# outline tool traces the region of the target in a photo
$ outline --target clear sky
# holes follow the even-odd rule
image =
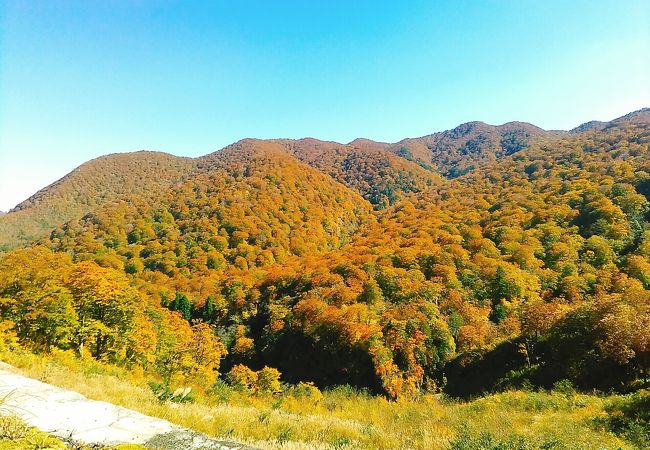
[[[577,1],[525,0],[477,1],[361,1],[345,0],[260,1],[52,0],[0,0],[0,210],[7,210],[88,159],[107,153],[149,149],[191,156],[209,153],[243,137],[311,137],[346,142],[360,136],[387,142],[440,131],[474,119],[497,125],[512,120],[528,121],[547,129],[567,129],[592,119],[608,120],[650,104],[650,4],[649,0]]]

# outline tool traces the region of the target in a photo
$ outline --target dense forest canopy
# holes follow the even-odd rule
[[[311,381],[322,387],[348,383],[394,398],[429,391],[468,396],[503,387],[530,384],[546,387],[566,378],[582,389],[629,389],[647,382],[650,359],[650,112],[647,108],[608,123],[588,123],[569,132],[549,132],[519,121],[495,127],[474,121],[443,133],[387,144],[361,139],[345,144],[314,140],[245,140],[198,159],[145,152],[107,156],[85,164],[0,218],[0,327],[5,345],[13,341],[42,352],[62,349],[159,374],[166,381],[188,378],[209,384],[226,372],[234,384],[277,368],[286,382]]]

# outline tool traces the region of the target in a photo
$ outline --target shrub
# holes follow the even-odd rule
[[[6,320],[0,322],[0,352],[15,349],[18,345],[18,338],[14,329],[15,325],[12,321]]]
[[[292,395],[296,398],[301,399],[306,399],[310,400],[314,404],[320,403],[323,399],[323,395],[319,389],[311,382],[299,382],[298,385],[294,386],[291,390]]]
[[[546,439],[542,442],[538,442],[527,436],[516,434],[509,434],[503,437],[495,437],[491,432],[472,433],[466,426],[461,428],[460,433],[450,442],[449,446],[450,450],[538,450],[552,450],[550,449],[558,450],[567,448],[562,443],[554,439]]]
[[[603,419],[596,419],[596,423],[621,436],[634,444],[640,448],[650,448],[650,392],[646,391],[641,391],[634,394],[619,398],[612,401],[607,405],[606,409],[608,416]]]
[[[232,389],[225,381],[221,379],[217,379],[209,391],[210,395],[216,399],[220,403],[227,403],[230,399],[233,393]]]
[[[562,380],[558,381],[553,384],[553,391],[563,394],[568,397],[573,396],[576,392],[572,382],[566,378]]]
[[[255,384],[257,392],[261,394],[275,394],[281,392],[282,388],[281,384],[279,380],[281,373],[277,369],[265,366],[264,368],[257,372],[257,380]]]
[[[248,393],[253,393],[258,376],[257,373],[246,366],[241,364],[238,364],[233,367],[228,374],[227,377],[229,383],[232,388],[241,392]]]
[[[152,391],[159,401],[163,402],[167,401],[175,403],[193,403],[195,399],[190,387],[180,388],[173,390],[167,385],[155,382],[150,382],[149,386]]]

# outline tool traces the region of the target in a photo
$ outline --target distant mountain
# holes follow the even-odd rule
[[[387,206],[406,194],[423,191],[439,180],[439,176],[421,163],[408,160],[376,146],[365,148],[320,141],[314,139],[265,141],[246,139],[216,152],[196,159],[175,157],[164,153],[142,152],[109,155],[87,162],[60,180],[45,188],[17,206],[0,220],[0,248],[6,249],[24,245],[47,236],[53,229],[69,221],[78,219],[94,209],[111,203],[124,196],[154,197],[182,181],[204,172],[229,164],[239,167],[243,174],[249,156],[258,155],[261,148],[272,149],[276,159],[296,159],[301,161],[360,193],[371,204],[379,208]]]
[[[646,124],[650,119],[650,108],[642,108],[642,109],[629,113],[619,118],[613,120],[608,124],[614,126],[618,125],[622,123],[639,124]]]
[[[278,141],[295,157],[329,175],[338,181],[359,192],[371,203],[379,207],[387,207],[405,194],[423,191],[441,180],[432,167],[416,160],[391,153],[386,146],[372,141],[356,142],[344,145],[333,142],[325,142],[314,139],[304,139],[296,141],[286,140]]]
[[[647,122],[650,118],[650,108],[642,108],[642,109],[629,113],[621,117],[608,122],[598,121],[590,121],[582,124],[569,131],[570,133],[575,134],[583,133],[593,131],[600,131],[612,126],[616,126],[618,124],[626,122],[631,123],[636,123]]]
[[[364,221],[370,220],[371,205],[357,193],[288,154],[279,143],[260,140],[245,140],[198,159],[182,181],[159,188],[154,197],[145,198],[137,194],[125,196],[64,225],[52,233],[51,240],[59,249],[74,249],[81,253],[91,251],[86,239],[89,234],[97,237],[99,245],[109,249],[118,249],[127,244],[143,246],[138,255],[131,255],[131,263],[136,269],[141,262],[144,268],[159,270],[171,277],[188,268],[196,272],[234,263],[243,267],[272,264],[293,255],[303,255],[339,248]],[[108,265],[124,268],[115,254],[107,252],[102,259]],[[199,244],[205,253],[204,259],[192,256],[184,250]],[[174,251],[164,250],[169,242],[173,243]]]
[[[460,125],[454,129],[418,138],[411,138],[403,140],[390,146],[391,151],[398,154],[406,153],[423,163],[432,165],[444,176],[453,178],[468,172],[480,166],[517,152],[529,146],[532,140],[536,138],[547,138],[561,136],[564,132],[547,131],[533,125],[522,122],[511,122],[498,126],[489,125],[482,122],[469,122]]]
[[[577,134],[595,130],[597,131],[601,130],[607,126],[607,122],[597,121],[589,121],[578,126],[570,130],[570,133]]]
[[[77,220],[92,210],[127,196],[155,197],[178,183],[225,161],[225,155],[237,151],[244,156],[248,148],[255,148],[269,144],[281,158],[292,156],[359,193],[376,209],[385,208],[407,195],[415,194],[444,183],[444,178],[455,178],[525,149],[535,142],[554,140],[568,135],[601,130],[620,121],[646,120],[649,113],[647,108],[607,123],[592,121],[579,126],[569,132],[547,131],[525,122],[511,122],[497,126],[476,121],[462,124],[453,129],[417,138],[408,138],[396,143],[383,143],[361,138],[345,144],[308,138],[296,140],[281,139],[268,141],[245,139],[224,149],[196,159],[179,157],[159,152],[139,152],[107,155],[83,164],[61,179],[38,192],[0,218],[0,250],[24,245],[47,236],[53,229],[71,220]],[[246,158],[239,158],[243,171],[246,164]]]

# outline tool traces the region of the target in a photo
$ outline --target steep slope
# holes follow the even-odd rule
[[[358,139],[346,145],[310,139],[274,141],[297,158],[358,192],[378,209],[384,208],[408,194],[420,192],[443,182],[436,171],[448,177],[453,177],[523,148],[536,136],[558,136],[557,132],[547,132],[529,124],[514,122],[497,127],[478,122],[472,122],[448,131],[413,139],[406,139],[395,144],[380,143],[365,139]],[[0,216],[0,250],[23,246],[48,235],[52,229],[70,220],[77,219],[95,207],[127,195],[152,195],[192,175],[198,167],[211,159],[211,154],[194,160],[155,152],[135,152],[137,153],[108,155],[84,164],[60,180],[43,189],[8,213]],[[251,145],[256,140],[243,140],[242,146]]]
[[[124,195],[136,195],[149,196],[183,179],[192,169],[194,164],[192,160],[158,152],[141,152],[107,155],[85,163],[61,179],[37,193],[0,218],[0,250],[24,245],[48,235],[52,229],[70,220],[77,219],[93,209],[99,207]]]
[[[358,192],[378,209],[388,206],[406,195],[419,192],[445,183],[435,172],[453,178],[518,152],[536,142],[550,142],[566,136],[567,132],[547,131],[526,123],[512,122],[499,126],[493,126],[480,122],[469,122],[450,130],[418,138],[409,138],[393,144],[375,142],[367,139],[356,139],[347,145],[310,139],[273,141],[297,158]],[[56,227],[82,216],[96,207],[124,196],[154,195],[192,175],[213,158],[214,154],[193,160],[155,152],[136,152],[138,153],[108,155],[84,164],[60,180],[43,189],[8,213],[0,215],[0,250],[26,245],[47,235]],[[590,121],[570,131],[573,135],[603,130],[619,121],[645,120],[649,109],[644,109],[607,123]],[[256,140],[243,140],[241,146],[253,145]]]
[[[578,134],[586,132],[595,130],[597,131],[601,130],[607,126],[608,122],[596,121],[589,121],[578,126],[568,131],[573,134]]]
[[[197,159],[183,158],[156,152],[142,152],[108,155],[85,163],[60,180],[43,189],[8,213],[0,216],[0,250],[23,246],[46,236],[55,228],[69,221],[78,219],[93,209],[126,196],[155,196],[167,188],[203,170],[216,161],[224,164],[228,158],[243,171],[246,165],[245,148],[259,146],[261,141],[249,139],[231,146],[225,154],[217,157],[221,151]],[[441,179],[437,175],[415,163],[401,158],[374,145],[366,148],[307,139],[297,141],[277,140],[277,151],[283,150],[360,193],[376,207],[385,207],[407,193],[420,192]],[[234,146],[242,153],[233,160]]]
[[[381,144],[370,141],[355,141],[347,145],[310,139],[277,141],[297,158],[327,174],[349,187],[359,192],[371,203],[379,208],[385,207],[409,193],[420,192],[435,184],[442,181],[438,175],[433,172],[431,167],[397,156],[387,150],[387,144]]]
[[[446,184],[400,201],[378,214],[378,220],[363,225],[348,246],[319,258],[294,261],[258,283],[250,298],[259,298],[257,316],[249,322],[250,335],[256,340],[257,357],[234,355],[235,362],[278,367],[293,381],[308,379],[326,385],[344,381],[387,391],[414,388],[414,380],[440,384],[440,364],[452,358],[445,371],[448,393],[468,396],[524,380],[548,386],[565,377],[580,387],[607,389],[634,381],[648,369],[647,328],[650,324],[650,170],[650,119],[644,113],[611,122],[606,129],[539,142]],[[271,322],[278,318],[276,311],[283,311],[281,324]]]

